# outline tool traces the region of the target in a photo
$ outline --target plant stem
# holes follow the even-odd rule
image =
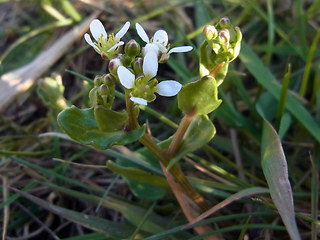
[[[205,200],[192,186],[184,174],[178,166],[175,165],[170,168],[170,172],[174,179],[182,189],[184,193],[188,195],[197,206],[203,211],[209,210],[209,207]],[[163,151],[158,145],[156,145],[152,138],[152,136],[146,133],[139,140],[166,168],[170,161],[168,154]],[[134,107],[134,103],[130,100],[128,92],[126,94],[126,105],[129,121],[129,130],[133,130],[139,127]],[[186,114],[185,119],[182,120],[184,127],[179,131],[180,127],[178,128],[177,132],[181,132],[177,138],[181,138],[180,140],[176,140],[179,144],[182,138],[192,119],[194,114]]]
[[[168,149],[168,154],[170,157],[174,157],[178,151],[181,145],[182,140],[190,124],[196,115],[196,111],[194,110],[193,110],[186,114],[185,115],[181,121],[177,130],[173,137],[173,138]]]
[[[181,170],[177,165],[173,165],[169,170],[174,179],[186,194],[195,202],[202,211],[205,211],[209,209],[209,207],[204,198],[194,189]],[[155,144],[150,135],[146,133],[146,134],[138,140],[159,160],[165,167],[169,164],[170,160],[166,153]]]
[[[128,93],[126,91],[125,97],[126,103],[126,107],[128,116],[129,128],[128,130],[133,130],[139,127],[139,125],[137,119],[136,113],[134,108],[134,104],[130,99],[130,97]]]

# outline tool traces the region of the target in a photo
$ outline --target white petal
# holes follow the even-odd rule
[[[168,35],[166,31],[162,30],[159,30],[155,32],[153,39],[153,43],[157,43],[162,45],[162,46],[166,47],[168,43]]]
[[[142,98],[134,97],[130,97],[130,100],[134,102],[139,104],[144,105],[146,106],[147,104],[147,100],[146,100]]]
[[[147,43],[144,48],[144,54],[145,56],[148,52],[152,52],[156,54],[157,55],[158,55],[159,49],[158,45],[151,43]]]
[[[88,44],[94,48],[99,52],[100,52],[99,48],[94,44],[89,34],[87,32],[84,36],[85,39]]]
[[[149,38],[142,26],[138,23],[136,23],[136,28],[137,32],[140,37],[144,42],[149,43]]]
[[[179,82],[171,80],[167,80],[159,83],[156,88],[157,88],[157,91],[156,91],[159,95],[168,97],[175,96],[180,91],[182,86]]]
[[[109,52],[120,46],[124,44],[124,43],[125,42],[121,41],[119,42],[109,49],[106,51]]]
[[[117,72],[119,79],[121,83],[125,88],[129,89],[133,88],[135,80],[135,75],[128,70],[128,69],[123,66],[119,66],[117,70]]]
[[[171,49],[170,50],[168,53],[169,54],[173,53],[176,52],[174,53],[181,52],[187,52],[192,50],[194,48],[191,46],[182,46],[178,47],[175,47]]]
[[[153,52],[147,52],[147,53],[144,58],[143,63],[143,72],[146,78],[150,79],[156,76],[158,68],[158,59],[157,55]]]
[[[90,30],[92,35],[97,42],[98,40],[101,36],[103,37],[107,37],[107,34],[103,25],[100,21],[101,20],[95,19],[90,23]]]
[[[128,20],[124,25],[115,36],[115,39],[119,40],[125,35],[128,30],[130,26],[130,22]]]

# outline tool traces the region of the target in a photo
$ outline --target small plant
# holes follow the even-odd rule
[[[58,116],[58,122],[63,131],[73,139],[83,144],[91,145],[98,149],[107,149],[114,145],[123,145],[138,141],[144,145],[159,161],[168,178],[173,177],[174,181],[191,200],[203,211],[209,210],[209,206],[205,199],[194,189],[176,163],[187,154],[200,148],[210,141],[215,135],[215,127],[207,116],[220,106],[221,101],[218,97],[218,86],[222,84],[227,73],[229,63],[239,55],[242,36],[239,27],[234,28],[227,17],[223,17],[216,26],[208,25],[203,29],[205,40],[200,48],[200,78],[196,81],[187,84],[183,86],[178,82],[173,80],[158,81],[156,77],[158,73],[158,64],[166,63],[172,53],[188,52],[192,50],[192,46],[170,47],[167,32],[159,29],[150,40],[140,23],[136,23],[136,29],[139,36],[146,44],[141,47],[135,40],[131,40],[126,44],[119,40],[125,35],[130,25],[128,21],[117,34],[107,34],[101,22],[96,19],[91,22],[90,30],[95,42],[92,41],[90,36],[86,33],[84,38],[104,60],[109,60],[109,73],[94,78],[94,85],[89,94],[91,108],[81,109],[73,106],[62,111]],[[178,107],[184,115],[176,132],[170,137],[160,143],[154,141],[150,131],[146,131],[147,125],[138,122],[139,111],[137,104],[146,105],[150,102],[156,101],[156,94],[167,97],[178,96]],[[124,110],[116,111],[112,109],[115,96],[115,86],[118,83],[122,84],[127,105]]]

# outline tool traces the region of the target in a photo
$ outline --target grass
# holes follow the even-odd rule
[[[0,33],[0,76],[22,66],[30,61],[98,8],[102,11],[99,17],[109,33],[117,31],[128,19],[132,24],[125,41],[134,38],[139,42],[133,23],[142,23],[150,37],[160,27],[169,33],[169,41],[173,46],[192,45],[195,50],[189,53],[172,55],[168,63],[159,66],[159,79],[174,79],[184,84],[195,80],[199,77],[198,69],[199,45],[203,40],[201,33],[204,25],[216,23],[220,18],[227,15],[242,30],[243,42],[239,58],[230,64],[230,70],[224,82],[219,88],[219,97],[224,102],[209,117],[216,127],[216,136],[200,149],[182,159],[178,163],[192,184],[205,198],[215,212],[197,222],[196,226],[209,226],[212,231],[198,235],[192,226],[184,227],[188,222],[178,202],[174,196],[156,159],[138,143],[115,147],[102,151],[76,143],[63,134],[57,124],[56,117],[64,105],[53,101],[67,99],[67,104],[84,108],[89,106],[88,93],[95,75],[106,73],[107,65],[82,39],[78,39],[42,77],[57,80],[55,73],[62,77],[62,85],[55,85],[59,93],[57,98],[53,97],[36,83],[28,90],[19,95],[0,115],[0,188],[1,230],[3,239],[82,239],[204,239],[218,233],[225,239],[290,239],[300,239],[288,225],[295,225],[289,221],[296,217],[297,229],[302,238],[315,240],[320,237],[319,204],[320,95],[319,64],[319,1],[303,0],[291,1],[291,6],[273,1],[248,0],[211,1],[207,0],[147,1],[134,0],[116,1],[57,1],[0,1],[1,26]],[[147,122],[150,130],[159,141],[166,139],[174,133],[182,116],[181,112],[177,109],[176,98],[157,97],[156,101],[140,109],[139,122]],[[290,199],[290,195],[282,195],[276,200],[273,190],[279,189],[280,193],[291,188],[295,210],[286,209],[286,204]],[[114,108],[118,110],[125,108],[124,96],[118,87]],[[290,183],[281,178],[287,171],[277,166],[280,160],[287,169]]]

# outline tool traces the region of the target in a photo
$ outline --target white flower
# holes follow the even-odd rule
[[[125,35],[125,34],[128,30],[131,24],[127,21],[117,34],[115,35],[112,34],[108,36],[106,31],[102,23],[98,19],[94,19],[90,24],[90,31],[93,37],[96,41],[97,42],[93,42],[89,34],[87,32],[84,36],[85,39],[87,43],[91,46],[105,59],[110,59],[116,54],[119,52],[119,47],[123,45],[124,43],[125,42],[119,40]]]
[[[157,71],[154,65],[154,54],[150,53],[145,56],[143,64],[143,76],[139,76],[137,80],[135,76],[130,70],[123,66],[119,66],[117,70],[118,77],[122,85],[127,89],[132,90],[130,100],[136,103],[143,105],[147,105],[148,99],[147,98],[154,100],[155,97],[153,97],[155,92],[162,96],[170,97],[176,95],[180,91],[182,86],[179,82],[172,80],[168,80],[158,83],[157,80],[149,81],[156,75]]]
[[[168,44],[168,35],[166,31],[162,30],[160,30],[156,31],[151,41],[142,26],[138,23],[136,23],[136,29],[138,34],[143,41],[147,43],[144,49],[144,55],[148,54],[146,53],[154,52],[158,57],[159,51],[161,55],[160,58],[160,62],[164,62],[163,61],[168,59],[171,53],[180,52],[187,52],[192,50],[192,46],[185,46],[175,47],[171,49],[167,46]]]

